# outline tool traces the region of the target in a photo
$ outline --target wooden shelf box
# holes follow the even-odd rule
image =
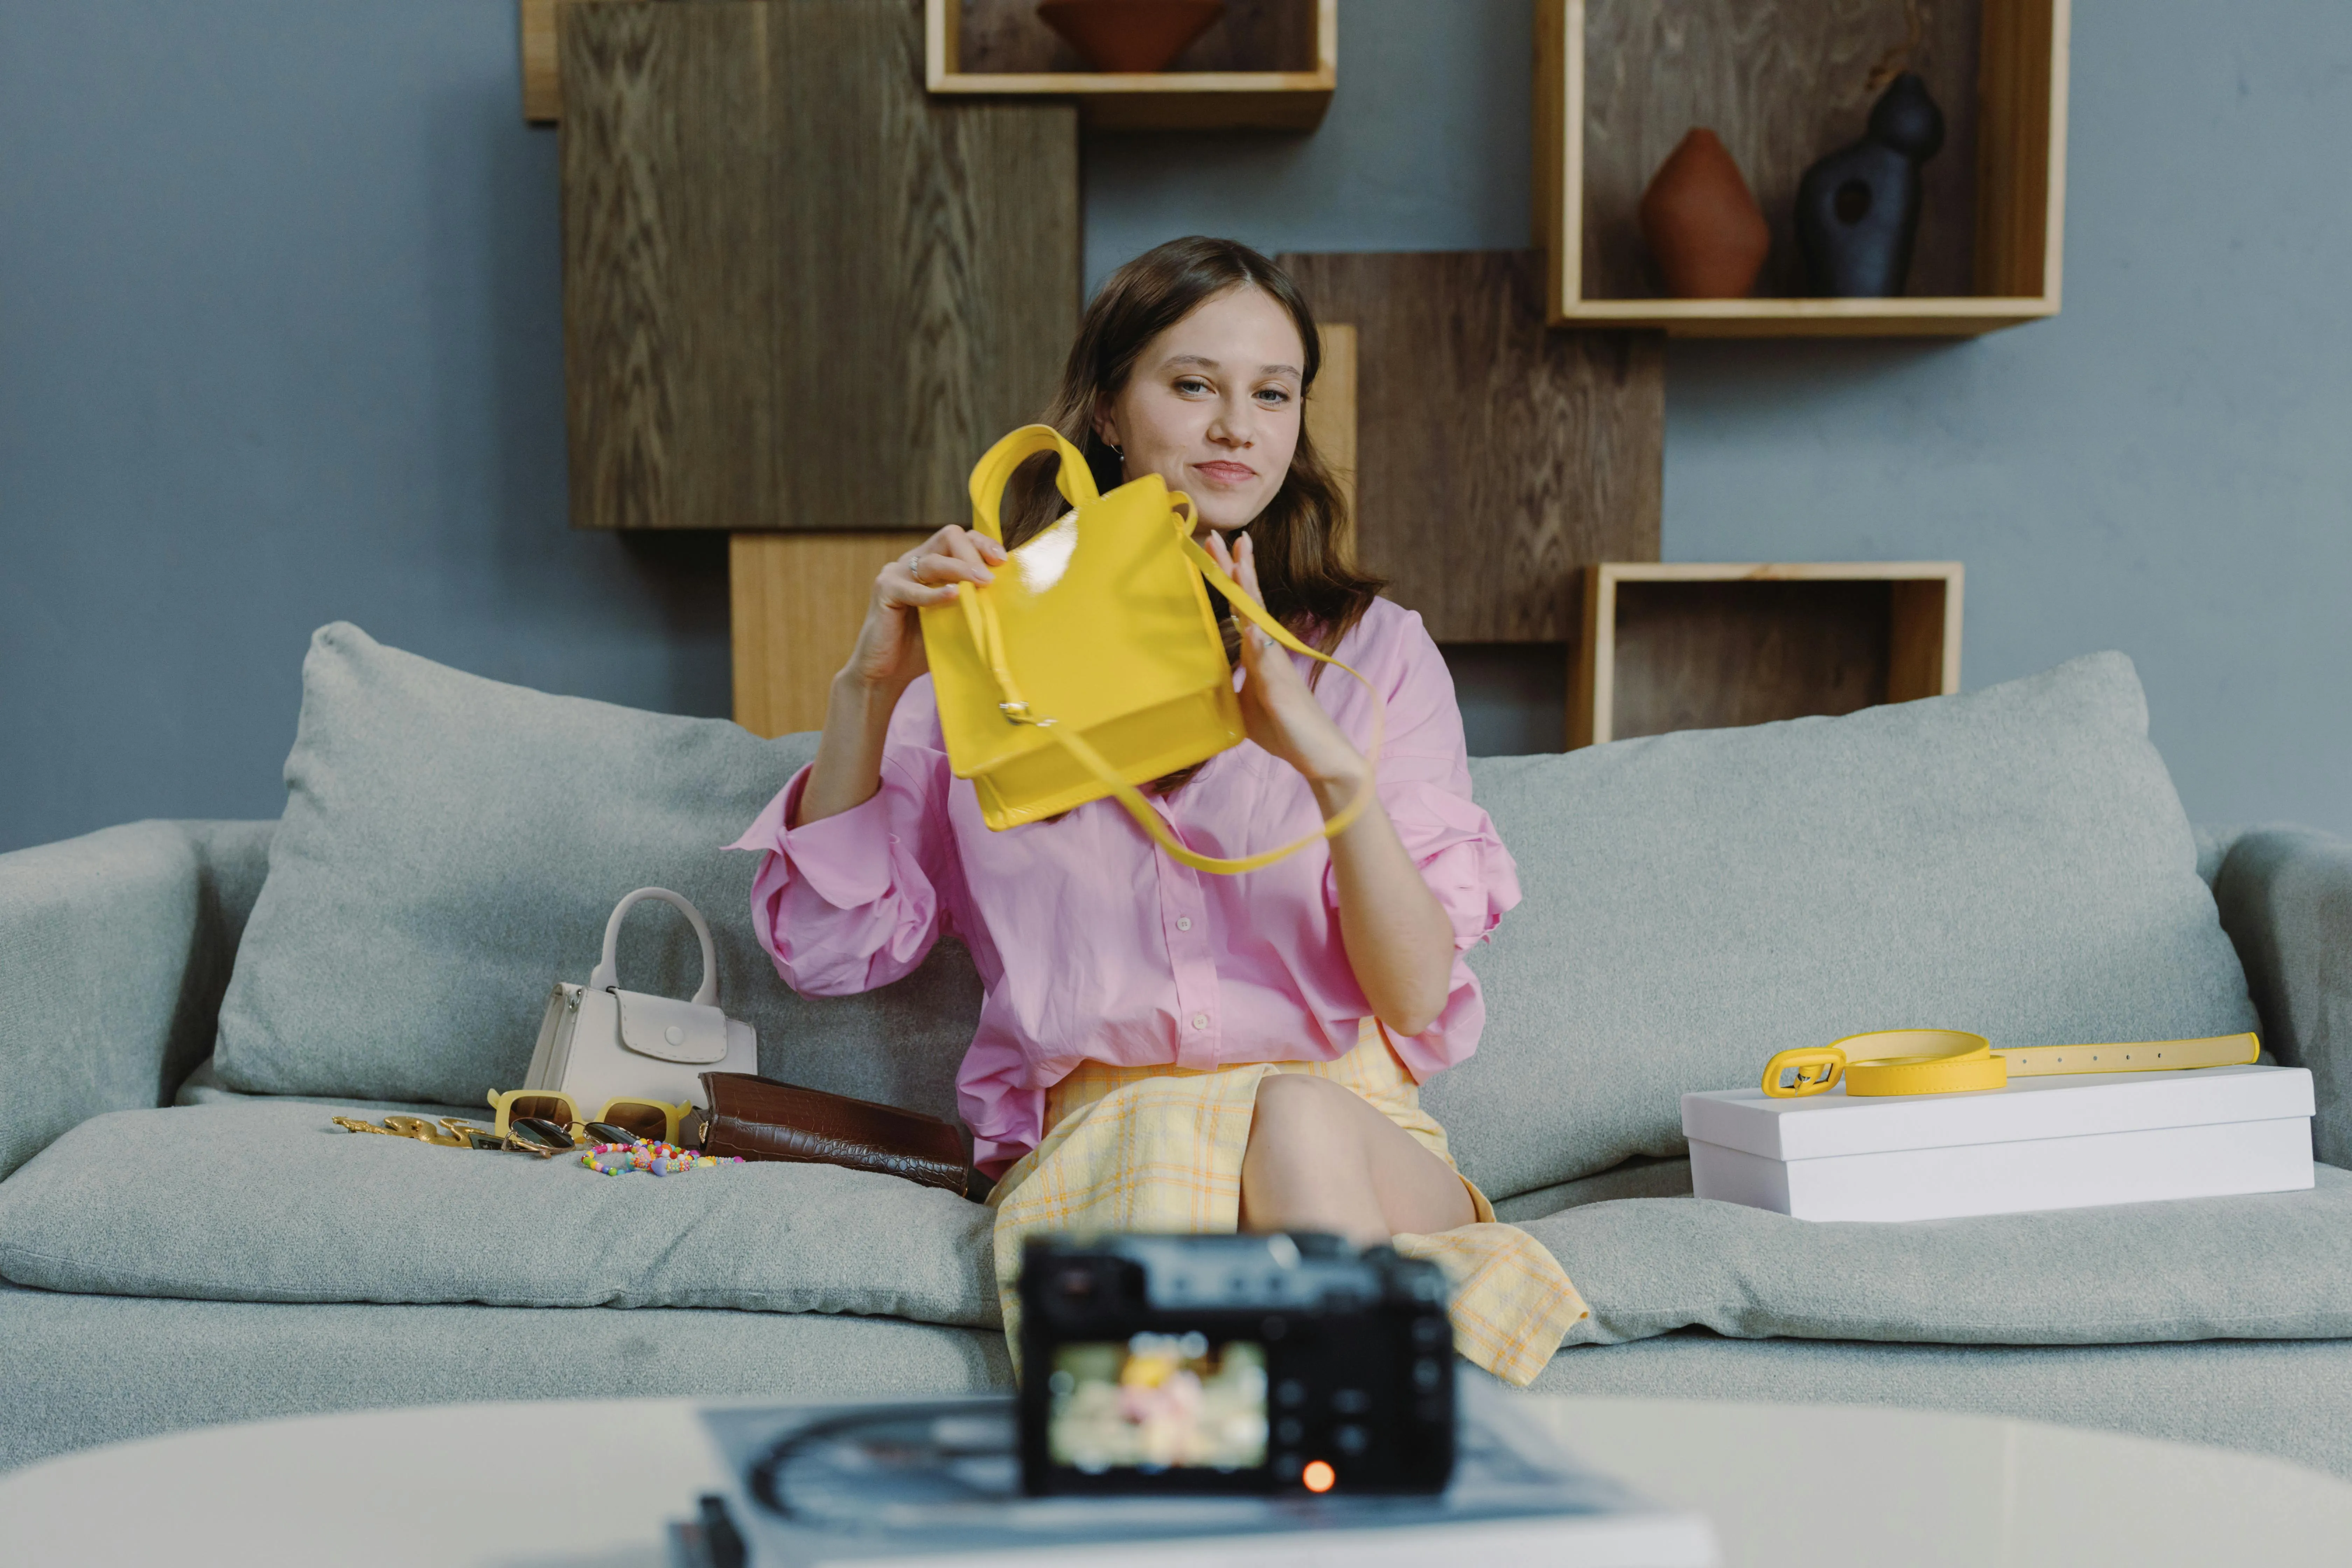
[[[1034,0],[926,0],[927,85],[933,93],[1075,99],[1087,127],[1106,130],[1253,128],[1305,131],[1320,123],[1337,83],[1338,0],[1230,0],[1225,14],[1164,73],[1100,73],[1086,70],[1072,50],[1036,17]]]
[[[1569,731],[1570,748],[1680,730],[1738,726],[1803,716],[1843,714],[1873,705],[1958,692],[1963,572],[1960,563],[1746,564],[1609,562],[1584,569],[1580,640],[1571,646]]]
[[[1926,201],[1907,296],[1889,299],[1806,299],[1791,216],[1798,179],[1813,160],[1860,137],[1871,101],[1871,68],[1907,37],[1906,0],[1537,0],[1535,243],[1549,251],[1549,318],[1554,325],[1654,327],[1685,336],[1970,335],[2055,314],[2060,305],[2070,0],[1955,0],[1918,8],[1924,30],[1911,58],[1947,116],[1947,142],[1926,166]],[[1753,299],[1683,300],[1662,297],[1635,220],[1640,195],[1664,158],[1695,125],[1715,130],[1739,165],[1772,227],[1773,247]]]

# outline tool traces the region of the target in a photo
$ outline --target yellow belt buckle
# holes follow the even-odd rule
[[[1824,1092],[1838,1083],[1847,1066],[1847,1056],[1836,1046],[1797,1047],[1777,1053],[1769,1062],[1760,1085],[1765,1095],[1775,1098],[1797,1098]],[[1790,1076],[1790,1082],[1783,1087],[1783,1075]]]

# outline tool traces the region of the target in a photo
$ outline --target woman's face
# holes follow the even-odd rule
[[[1126,479],[1158,473],[1171,489],[1189,494],[1203,524],[1221,532],[1244,528],[1269,504],[1285,479],[1299,437],[1305,360],[1303,341],[1289,313],[1271,295],[1245,285],[1206,300],[1145,347],[1123,392],[1097,407],[1096,434],[1122,451]]]

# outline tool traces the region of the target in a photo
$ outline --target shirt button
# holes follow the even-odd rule
[[[1192,1026],[1196,1030],[1208,1028],[1209,1017],[1205,1013],[1195,1013],[1191,1021]]]
[[[1192,922],[1190,917],[1179,916],[1175,922],[1177,929],[1181,931],[1189,931],[1192,926]]]

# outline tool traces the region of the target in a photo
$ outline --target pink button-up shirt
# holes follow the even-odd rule
[[[951,776],[929,677],[903,695],[888,728],[878,793],[854,809],[786,831],[809,772],[798,773],[732,847],[766,852],[751,889],[753,926],[783,978],[803,994],[853,994],[912,972],[943,931],[967,943],[986,992],[978,1032],[959,1072],[959,1100],[982,1170],[995,1176],[1039,1142],[1045,1090],[1084,1060],[1200,1069],[1261,1061],[1333,1059],[1353,1047],[1369,1007],[1342,945],[1328,848],[1319,842],[1265,869],[1228,876],[1197,872],[1173,860],[1110,799],[1087,804],[1055,819],[994,833],[984,826],[971,783]],[[1485,1019],[1478,983],[1460,957],[1520,900],[1514,863],[1471,794],[1463,730],[1448,669],[1416,614],[1379,599],[1336,651],[1386,699],[1388,731],[1377,768],[1379,797],[1453,927],[1456,950],[1449,998],[1434,1024],[1394,1045],[1417,1081],[1472,1055]],[[1154,805],[1184,844],[1208,856],[1243,857],[1314,832],[1322,820],[1304,779],[1291,767],[1248,742],[1213,758],[1189,784]],[[1325,670],[1317,697],[1358,747],[1369,745],[1373,710],[1369,693],[1342,672]]]

